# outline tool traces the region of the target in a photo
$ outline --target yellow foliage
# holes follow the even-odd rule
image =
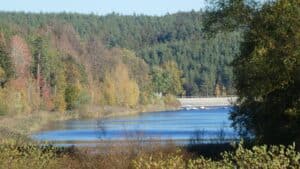
[[[5,113],[12,113],[16,114],[26,112],[30,112],[31,110],[27,97],[27,93],[25,91],[21,90],[17,90],[13,88],[9,87],[8,87],[1,89],[1,107],[5,110],[1,110]]]
[[[221,97],[222,93],[221,85],[217,83],[215,87],[215,96],[219,97],[220,95]]]
[[[13,81],[9,82],[7,86],[3,88],[0,89],[0,113],[9,114],[28,113],[38,109],[40,104],[40,97],[36,89],[35,83],[32,79],[28,79],[28,80],[23,87],[17,87],[15,86],[19,84],[15,84]]]
[[[125,92],[125,99],[127,103],[126,107],[127,106],[132,107],[136,106],[139,100],[139,89],[138,85],[134,81],[130,81],[128,84],[127,92]]]
[[[139,100],[139,88],[136,82],[130,79],[128,74],[128,70],[125,64],[118,64],[113,72],[109,73],[106,74],[103,85],[103,91],[104,99],[103,103],[105,104],[112,105],[116,105],[123,106],[132,107],[136,106]]]
[[[167,95],[163,97],[164,104],[168,106],[176,107],[180,107],[180,103],[177,99],[176,96],[169,94],[167,94]]]
[[[109,105],[115,105],[117,101],[116,96],[116,89],[115,84],[109,75],[106,75],[104,80],[103,87],[103,103]]]
[[[55,109],[60,112],[64,112],[65,111],[67,106],[66,107],[65,97],[64,99],[64,94],[62,93],[58,93],[54,98]]]
[[[103,104],[102,100],[103,101],[104,100],[102,96],[103,96],[102,92],[100,87],[92,83],[92,84],[89,85],[89,90],[91,98],[91,103],[95,105],[99,104],[99,102],[102,106]]]

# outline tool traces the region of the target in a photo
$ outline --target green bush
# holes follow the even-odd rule
[[[207,169],[205,168],[214,169],[230,169],[234,168],[249,169],[300,169],[300,153],[295,150],[295,145],[288,146],[286,147],[281,145],[277,146],[255,146],[251,149],[247,149],[243,147],[242,141],[238,146],[235,152],[226,152],[222,154],[222,160],[216,161],[202,157],[196,159],[184,160],[183,155],[177,155],[171,154],[167,156],[163,157],[164,156],[157,157],[151,156],[142,156],[137,159],[133,161],[133,168],[138,169],[178,169],[182,168],[193,169]]]
[[[276,146],[265,146],[267,145],[259,146],[255,146],[251,149],[247,149],[243,148],[243,144],[240,143],[235,153],[231,153],[225,152],[222,157],[224,158],[222,163],[230,168],[236,167],[240,168],[265,169],[271,168],[269,169],[300,169],[300,153],[295,150],[295,144],[286,147],[282,145]]]
[[[58,162],[56,158],[55,148],[51,147],[43,147],[45,148],[32,144],[24,144],[11,140],[6,140],[1,142],[0,147],[0,169],[6,169],[10,168],[15,169],[33,169],[58,168]]]

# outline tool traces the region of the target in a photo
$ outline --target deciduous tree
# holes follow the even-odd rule
[[[249,20],[248,28],[245,33],[245,40],[242,45],[241,54],[233,62],[236,86],[239,99],[237,105],[231,115],[233,122],[233,126],[239,129],[240,133],[249,136],[255,136],[257,141],[271,144],[278,143],[282,143],[287,144],[296,141],[300,143],[300,76],[300,18],[300,0],[278,0],[264,4],[257,12],[253,13],[253,19]]]

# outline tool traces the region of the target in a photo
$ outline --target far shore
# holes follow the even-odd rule
[[[233,98],[231,97],[221,97],[223,98],[215,97],[216,98],[210,97],[212,98],[180,98],[178,99],[181,105],[176,106],[156,105],[138,106],[135,108],[113,107],[112,106],[96,107],[92,107],[86,108],[82,110],[69,111],[61,113],[61,112],[38,111],[27,114],[20,114],[0,116],[0,137],[4,138],[7,137],[17,137],[20,135],[27,136],[35,132],[43,130],[48,124],[54,121],[60,121],[76,119],[88,119],[99,118],[97,119],[106,118],[124,116],[137,115],[141,113],[153,112],[166,111],[173,111],[178,110],[183,107],[191,105],[197,107],[206,106],[204,107],[215,106],[229,106],[231,105],[228,98]],[[228,104],[219,104],[221,100],[226,102]]]
[[[161,105],[149,105],[145,106],[139,106],[135,108],[115,107],[110,106],[98,107],[90,107],[83,110],[79,110],[62,112],[37,111],[32,113],[22,114],[8,115],[0,116],[0,138],[13,138],[18,139],[22,138],[27,139],[25,138],[35,132],[43,130],[50,123],[56,121],[62,121],[76,119],[88,119],[99,118],[97,119],[106,118],[124,116],[136,115],[140,113],[177,110],[180,108],[178,107],[169,106]]]

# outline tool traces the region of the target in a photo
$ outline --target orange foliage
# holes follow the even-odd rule
[[[20,90],[26,88],[28,82],[27,81],[30,77],[30,68],[31,60],[32,60],[29,48],[26,42],[20,37],[16,35],[12,37],[11,42],[11,49],[10,56],[11,56],[14,67],[16,77],[11,83],[16,89]]]
[[[15,68],[15,72],[17,76],[17,78],[27,78],[30,76],[30,72],[29,68],[32,60],[30,51],[28,46],[26,42],[20,37],[16,35],[12,37],[11,42],[11,55]]]
[[[55,24],[52,28],[51,41],[52,44],[55,48],[64,53],[67,54],[71,55],[76,61],[79,61],[79,57],[77,56],[80,56],[82,52],[82,48],[80,43],[80,39],[78,34],[75,30],[72,25],[68,24]]]
[[[54,108],[54,104],[51,96],[51,89],[49,85],[48,85],[43,77],[41,77],[40,82],[40,88],[41,96],[43,100],[43,104],[44,108],[48,110],[52,110]]]

